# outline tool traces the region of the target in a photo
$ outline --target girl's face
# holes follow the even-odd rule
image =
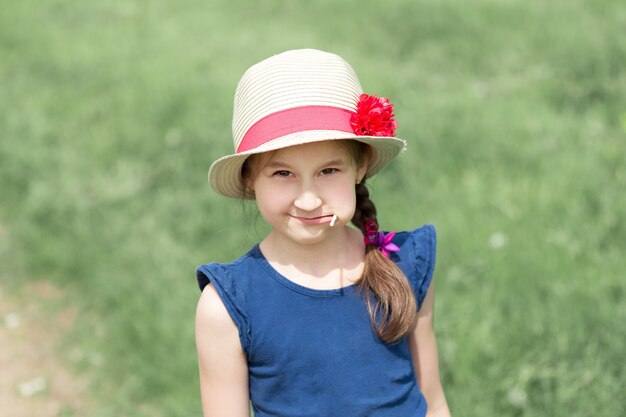
[[[247,185],[254,190],[260,213],[271,226],[273,233],[277,233],[298,244],[313,244],[321,242],[334,230],[338,230],[350,222],[354,214],[356,201],[355,186],[363,177],[367,169],[367,164],[357,168],[355,159],[346,144],[339,141],[323,141],[294,146],[257,156],[252,163],[253,176]],[[338,217],[333,228],[329,224],[334,214]]]

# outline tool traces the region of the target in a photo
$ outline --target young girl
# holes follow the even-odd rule
[[[272,228],[268,235],[237,260],[226,264],[211,263],[198,266],[197,277],[202,293],[197,308],[196,339],[199,361],[202,403],[205,417],[249,417],[251,403],[255,417],[388,417],[450,416],[440,381],[433,324],[434,298],[435,231],[431,224],[400,233],[379,231],[375,207],[364,183],[404,149],[405,141],[394,137],[393,107],[386,98],[364,95],[352,67],[337,55],[310,49],[283,52],[252,66],[241,78],[234,98],[233,129],[235,154],[215,160],[209,171],[209,181],[213,189],[224,196],[255,200],[262,216]]]

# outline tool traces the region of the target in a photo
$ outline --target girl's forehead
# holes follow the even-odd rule
[[[349,158],[350,156],[346,146],[338,141],[323,141],[319,142],[316,142],[292,146],[267,153],[270,155],[265,156],[264,161],[266,162],[284,159],[300,160],[303,158],[314,160],[320,159],[337,158]]]

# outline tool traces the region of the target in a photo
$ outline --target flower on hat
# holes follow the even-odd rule
[[[350,123],[356,135],[363,136],[385,136],[392,137],[397,127],[397,123],[394,119],[393,106],[386,97],[378,97],[374,95],[361,94],[357,106],[356,112],[351,116]]]

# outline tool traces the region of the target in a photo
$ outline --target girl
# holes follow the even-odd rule
[[[310,49],[283,52],[250,67],[239,82],[234,99],[233,132],[236,153],[216,160],[209,169],[209,183],[216,192],[232,198],[255,199],[262,216],[272,228],[268,235],[239,259],[227,264],[210,263],[198,266],[197,277],[201,292],[196,319],[196,343],[198,352],[202,403],[205,417],[249,417],[251,403],[255,417],[388,417],[450,416],[440,381],[435,336],[433,328],[434,286],[431,282],[435,260],[435,231],[431,225],[400,233],[379,231],[376,210],[364,183],[404,149],[405,141],[394,137],[393,107],[386,98],[364,95],[352,67],[337,55]]]

